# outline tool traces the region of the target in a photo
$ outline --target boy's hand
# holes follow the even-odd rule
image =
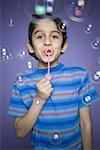
[[[43,80],[39,80],[37,84],[38,96],[45,101],[48,99],[51,94],[51,93],[53,90],[52,86],[50,82],[51,81],[46,78],[41,79]]]

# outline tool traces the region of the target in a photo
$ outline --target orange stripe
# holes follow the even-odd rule
[[[27,95],[24,99],[23,97],[23,101],[27,101],[28,99],[32,99],[33,98],[30,94],[28,97]]]
[[[68,75],[63,76],[62,74],[61,78],[71,78],[79,76],[83,76],[83,73],[76,73],[78,74]]]
[[[87,91],[92,88],[92,85],[88,85],[83,91],[82,89],[80,93],[83,94]]]
[[[15,110],[14,108],[14,111],[11,107],[9,110],[9,112],[21,113],[22,114],[26,113],[26,111]]]
[[[72,91],[74,92],[64,93],[60,93],[52,94],[52,96],[59,96],[57,97],[62,96],[71,96],[76,92]]]
[[[41,112],[40,116],[62,116],[68,114],[76,113],[78,111],[76,110],[67,112],[58,113],[54,113],[42,114]]]

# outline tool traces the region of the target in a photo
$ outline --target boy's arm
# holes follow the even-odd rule
[[[81,128],[82,142],[83,150],[92,150],[92,136],[91,123],[90,114],[90,110],[89,106],[87,106],[85,107],[80,109],[80,124]]]
[[[43,106],[45,102],[45,101],[41,99],[41,100],[40,99],[41,98],[36,97],[34,100],[34,101],[29,110],[25,115],[24,117],[20,118],[16,118],[15,121],[15,128],[17,136],[22,138],[26,136],[32,129],[39,115],[39,113],[40,113]],[[40,103],[38,106],[37,104],[36,106],[35,101],[39,101],[38,100],[42,101]]]
[[[16,118],[15,121],[15,127],[16,133],[18,137],[24,137],[31,131],[34,126],[34,124],[35,124],[38,117],[40,113],[42,108],[50,95],[53,89],[49,80],[45,79],[40,80],[37,84],[37,97],[35,97],[33,102],[30,108],[26,114],[25,113],[24,117],[20,118]]]

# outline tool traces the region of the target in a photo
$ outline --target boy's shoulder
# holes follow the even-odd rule
[[[63,70],[64,70],[70,73],[78,73],[76,72],[84,73],[88,71],[83,67],[79,66],[68,66],[64,65]]]

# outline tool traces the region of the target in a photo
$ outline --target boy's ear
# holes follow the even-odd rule
[[[63,54],[66,50],[68,46],[68,42],[66,40],[65,44],[64,44],[62,49],[61,50],[61,51]]]
[[[27,43],[27,46],[29,53],[34,53],[34,50],[30,43]]]

